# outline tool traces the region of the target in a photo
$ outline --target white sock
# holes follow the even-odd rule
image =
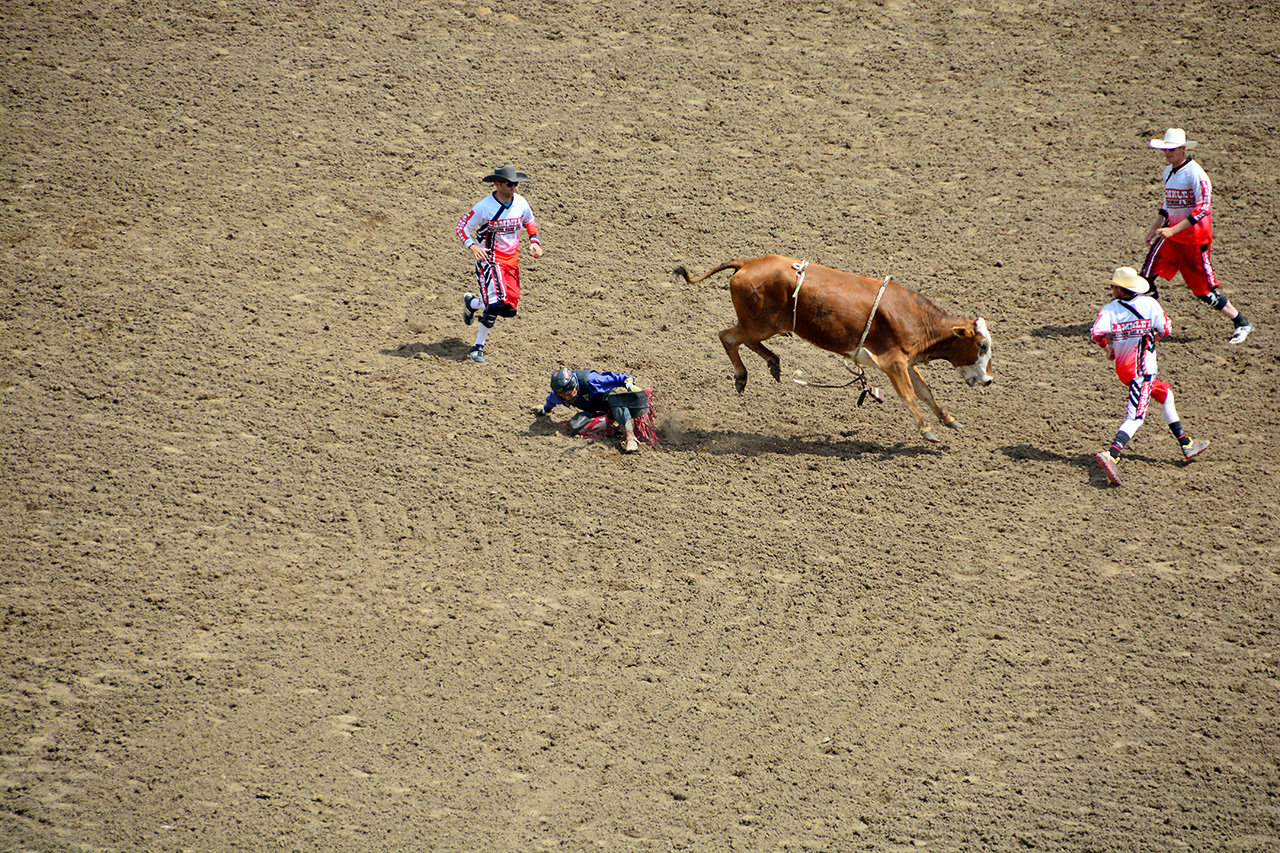
[[[1167,395],[1166,399],[1162,405],[1164,418],[1167,424],[1172,424],[1180,420],[1174,404],[1174,396],[1171,388]]]
[[[482,324],[481,324],[476,336],[475,345],[478,346],[483,346],[488,336],[490,329]]]

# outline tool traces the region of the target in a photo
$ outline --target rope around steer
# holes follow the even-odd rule
[[[842,385],[835,385],[812,383],[796,378],[795,383],[810,387],[839,388],[846,387],[856,381],[861,383],[862,391],[858,399],[858,406],[862,405],[868,395],[879,402],[885,401],[883,392],[868,383],[865,376],[865,368],[859,363],[854,378],[856,379]],[[854,352],[862,349],[884,293],[892,276],[886,276],[883,280],[874,301],[858,345]],[[797,285],[792,294],[793,302],[793,334],[796,327],[796,320],[798,309],[798,294],[803,283],[805,270],[809,262],[792,263],[792,268],[797,271]],[[846,359],[842,363],[852,374],[855,370],[849,366]]]
[[[855,353],[862,348],[869,333],[869,330],[884,293],[890,280],[890,276],[886,276],[882,282],[870,312],[860,341]]]

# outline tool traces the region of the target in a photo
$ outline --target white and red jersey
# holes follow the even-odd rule
[[[493,261],[514,266],[518,264],[519,234],[522,227],[527,233],[531,242],[538,243],[537,226],[532,210],[524,197],[515,192],[510,205],[504,205],[492,194],[481,200],[460,219],[456,231],[457,236],[467,248],[478,242],[484,247]]]
[[[1137,376],[1153,376],[1158,372],[1154,342],[1171,334],[1171,322],[1158,301],[1146,295],[1139,295],[1127,300],[1116,299],[1103,307],[1092,325],[1090,337],[1102,347],[1110,340],[1115,354],[1115,370],[1122,382],[1129,383]]]
[[[1167,217],[1169,226],[1174,226],[1186,219],[1191,218],[1193,225],[1170,238],[1174,242],[1207,246],[1212,240],[1211,182],[1203,168],[1194,159],[1187,159],[1180,167],[1166,166],[1163,172],[1165,190],[1161,213]]]

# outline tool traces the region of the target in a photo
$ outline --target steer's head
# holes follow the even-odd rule
[[[953,330],[958,342],[956,356],[953,360],[969,387],[989,386],[993,380],[991,372],[992,340],[984,319],[980,317],[971,326],[956,326]]]

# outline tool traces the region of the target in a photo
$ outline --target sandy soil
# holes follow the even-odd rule
[[[7,0],[0,8],[0,277],[0,537],[0,848],[17,851],[808,850],[1274,850],[1280,847],[1280,520],[1280,281],[1280,9],[1271,2],[671,3],[255,2]],[[739,398],[716,332],[734,322],[724,275],[690,288],[670,273],[773,252],[905,283],[961,316],[985,315],[994,332],[996,385],[981,395],[943,364],[926,371],[939,398],[968,428],[926,445],[900,401],[856,407],[854,392],[795,385],[848,378],[836,357],[782,338],[783,382],[747,353],[751,382]],[[1146,142],[1173,125],[1187,127],[1215,184],[1216,267],[1228,293],[1260,328],[1244,347],[1227,346],[1229,325],[1174,282],[1162,290],[1177,330],[1159,354],[1188,430],[1214,444],[1187,466],[1157,415],[1136,437],[1113,489],[1091,461],[1120,423],[1124,392],[1086,335],[1113,266],[1140,263],[1164,161]],[[483,367],[464,358],[475,331],[458,317],[470,263],[452,234],[459,215],[486,192],[478,178],[505,161],[524,169],[547,255],[525,261],[521,316],[495,328]],[[558,364],[628,370],[657,388],[663,445],[628,457],[532,416]]]

